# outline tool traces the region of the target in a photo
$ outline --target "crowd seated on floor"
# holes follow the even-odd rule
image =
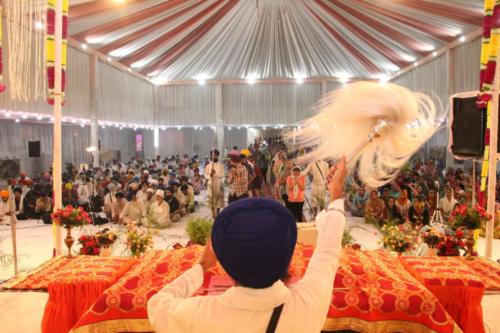
[[[466,172],[460,168],[455,169],[451,167],[444,169],[442,161],[429,159],[425,162],[414,158],[408,166],[390,183],[378,189],[368,189],[363,186],[356,174],[352,175],[347,182],[347,198],[346,202],[349,210],[353,216],[364,217],[366,222],[380,226],[387,223],[410,223],[416,227],[421,227],[429,224],[436,210],[439,210],[444,222],[446,221],[457,204],[472,205],[473,193],[473,185],[479,194],[479,177],[474,184],[471,172]],[[484,199],[479,195],[478,201],[483,203]]]
[[[209,187],[215,175],[206,174],[207,166],[220,163],[222,167],[221,178],[223,186],[234,184],[235,189],[238,185],[245,192],[255,196],[259,195],[260,185],[263,179],[261,170],[267,170],[270,154],[282,145],[282,140],[277,138],[265,138],[257,141],[247,149],[240,151],[235,147],[225,155],[225,160],[220,162],[208,157],[202,160],[196,155],[175,155],[165,158],[158,157],[146,161],[142,161],[134,158],[126,164],[115,160],[101,167],[88,169],[79,169],[68,163],[62,177],[62,202],[64,206],[69,205],[80,207],[88,212],[101,213],[99,219],[120,224],[130,223],[158,228],[163,228],[194,212],[200,204],[194,198]],[[14,211],[18,220],[35,219],[50,224],[53,205],[53,187],[52,169],[30,177],[23,171],[17,179],[9,179],[7,184],[11,187],[14,207],[8,207],[9,191],[5,188],[0,193],[0,224],[8,211]],[[225,174],[230,178],[236,160],[247,173],[246,179],[242,180],[236,176],[226,180]],[[243,196],[231,190],[229,196],[236,200]],[[235,149],[239,154],[234,154]]]
[[[209,157],[202,159],[195,155],[177,155],[164,158],[158,157],[145,161],[133,159],[127,163],[113,161],[98,168],[78,170],[69,163],[63,175],[62,195],[63,205],[79,206],[89,212],[101,212],[100,223],[108,221],[120,224],[130,223],[157,228],[164,228],[197,210],[200,204],[205,204],[212,212],[214,219],[226,204],[248,197],[268,196],[282,202],[289,210],[298,223],[313,219],[327,204],[326,176],[331,166],[327,161],[314,161],[303,168],[296,164],[296,158],[304,151],[289,153],[283,138],[258,139],[246,149],[226,148],[223,154],[213,149]],[[355,173],[349,177],[346,183],[346,208],[353,216],[362,217],[369,223],[379,226],[388,223],[410,223],[417,227],[427,226],[438,208],[445,221],[457,203],[472,204],[473,185],[471,173],[461,169],[445,168],[442,159],[423,159],[415,157],[408,165],[392,182],[378,189],[365,188]],[[9,180],[12,189],[15,214],[19,220],[36,219],[51,224],[52,200],[52,176],[50,170],[29,178],[23,171],[18,178]],[[0,219],[9,209],[7,205],[9,192],[3,189],[0,193]],[[206,202],[199,204],[196,197],[206,190]],[[476,194],[479,186],[476,180]]]

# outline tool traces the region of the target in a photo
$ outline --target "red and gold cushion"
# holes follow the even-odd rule
[[[66,281],[73,283],[82,282],[92,280],[107,280],[113,282],[127,272],[138,260],[134,258],[124,257],[107,257],[85,256],[79,256],[72,258],[68,258],[61,256],[53,258],[26,276],[8,282],[0,286],[4,289],[19,290],[47,290],[50,283],[57,281],[61,282]]]
[[[460,257],[433,257],[400,257],[399,259],[408,271],[413,275],[433,293],[454,320],[465,333],[480,333],[484,332],[481,303],[484,292],[484,285],[480,276],[471,268],[466,264],[466,260]]]
[[[347,250],[340,261],[340,266],[335,282],[335,288],[332,298],[332,303],[325,326],[325,330],[338,330],[352,328],[372,332],[402,331],[411,332],[435,332],[452,333],[458,329],[434,296],[420,284],[403,267],[395,258],[382,251],[366,252]],[[198,246],[168,251],[153,251],[147,254],[125,275],[102,295],[79,321],[73,329],[72,333],[95,332],[148,332],[152,330],[148,320],[146,308],[147,300],[169,282],[191,267],[201,254],[202,248]],[[313,246],[297,245],[290,269],[291,279],[303,276],[313,251]],[[206,274],[204,285],[208,284],[210,275],[225,275],[224,271],[218,266]]]
[[[460,256],[458,259],[459,260],[473,270],[475,273],[481,280],[485,286],[485,292],[491,292],[500,291],[500,264],[494,262],[486,258],[478,257],[474,258],[474,260],[468,260]]]

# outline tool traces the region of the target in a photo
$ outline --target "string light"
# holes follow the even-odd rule
[[[81,46],[81,47],[83,50],[87,50],[88,47],[87,44],[83,43]]]

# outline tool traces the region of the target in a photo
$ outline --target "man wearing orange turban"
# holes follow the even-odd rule
[[[0,223],[2,223],[4,222],[4,218],[7,214],[9,211],[8,202],[9,196],[9,192],[6,190],[1,190],[0,193]]]

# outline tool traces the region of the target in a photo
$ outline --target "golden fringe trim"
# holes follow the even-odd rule
[[[372,322],[352,317],[346,317],[344,318],[327,318],[322,331],[353,330],[363,333],[385,333],[394,332],[417,333],[438,333],[422,324],[412,322],[395,320],[376,321]],[[87,325],[71,330],[70,333],[100,333],[123,332],[154,332],[148,319],[124,319],[122,320],[111,320]],[[462,333],[462,331],[454,322],[453,333]]]
[[[23,275],[16,277],[15,277],[0,285],[0,289],[15,289],[16,286],[22,283],[27,279],[33,275],[52,265],[65,258],[64,256],[57,256],[55,257],[50,259],[41,265],[34,269],[28,272]],[[19,289],[22,290],[36,290],[34,289]],[[35,289],[38,290],[40,289]]]
[[[362,333],[387,333],[394,332],[417,333],[437,333],[437,332],[422,324],[418,323],[399,320],[390,320],[368,321],[352,317],[345,317],[341,318],[327,318],[322,331],[352,330]],[[462,333],[462,330],[453,322],[453,333]]]
[[[123,332],[139,332],[143,333],[148,332],[154,332],[154,331],[148,319],[120,319],[118,320],[110,320],[97,323],[90,324],[80,327],[72,329],[69,333],[100,333]]]

